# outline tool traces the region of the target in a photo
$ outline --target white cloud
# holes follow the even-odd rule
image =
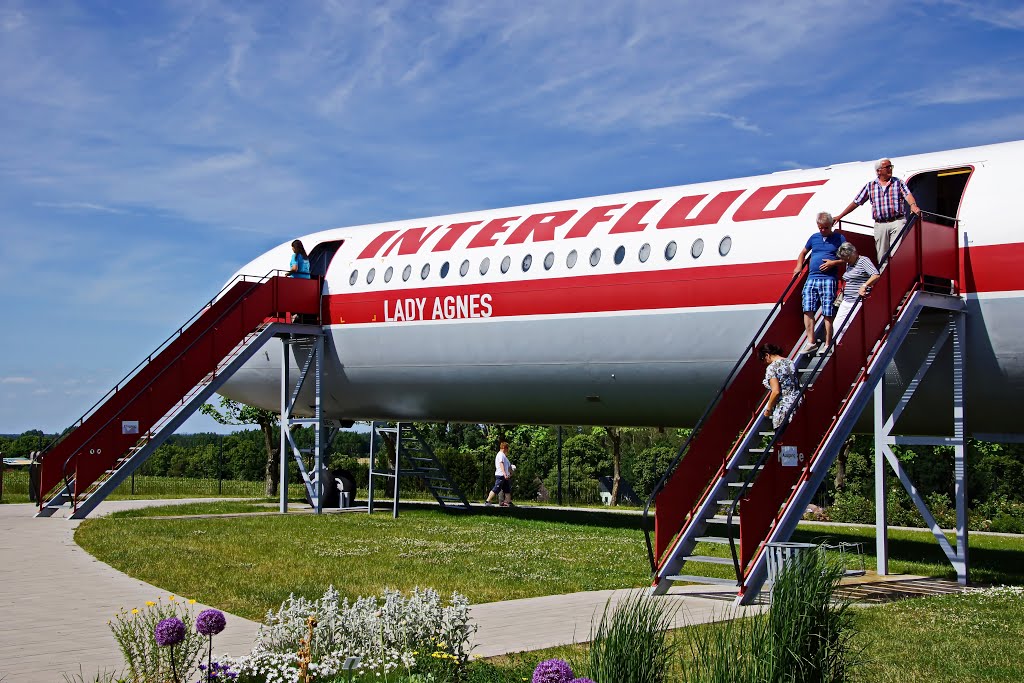
[[[916,105],[952,104],[956,105],[1008,100],[1017,100],[1024,97],[1024,73],[1018,63],[1017,67],[1002,65],[961,68],[944,75],[942,87],[929,86],[907,94],[905,100]]]
[[[20,376],[7,376],[5,377],[0,377],[0,384],[31,384],[35,382],[35,378]]]
[[[103,205],[89,202],[75,202],[71,201],[61,202],[52,202],[38,201],[33,203],[33,206],[44,208],[51,208],[74,211],[89,211],[114,214],[128,214],[126,210]]]

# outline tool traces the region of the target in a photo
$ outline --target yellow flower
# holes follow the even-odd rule
[[[133,608],[130,612],[134,615],[139,613],[139,611],[137,608]]]
[[[196,604],[196,600],[195,599],[191,599],[187,601],[189,605],[193,605]]]
[[[170,595],[169,598],[170,601],[175,601],[176,598],[175,595]]]
[[[147,607],[151,607],[156,605],[156,603],[152,601],[148,601],[145,603]]]

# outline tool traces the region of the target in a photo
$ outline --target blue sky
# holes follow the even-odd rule
[[[332,227],[633,190],[1024,138],[1024,4],[946,1],[906,3],[790,2],[490,2],[486,0],[353,2],[304,0],[300,2],[81,2],[0,0],[0,276],[5,322],[0,344],[0,433],[59,429],[71,422],[206,301],[242,263],[297,234]],[[186,429],[208,429],[211,421],[192,419]]]

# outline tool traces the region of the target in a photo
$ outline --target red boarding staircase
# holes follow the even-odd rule
[[[238,276],[122,380],[44,452],[40,470],[40,516],[49,516],[69,502],[72,508],[71,518],[83,518],[131,473],[271,337],[283,334],[320,336],[321,280],[290,278],[273,272],[264,277]],[[282,322],[290,314],[303,314],[315,324],[294,325]]]
[[[766,543],[787,541],[893,358],[924,308],[963,311],[963,301],[955,293],[959,277],[957,230],[927,221],[911,220],[889,258],[883,258],[881,275],[869,297],[861,299],[843,326],[841,340],[828,355],[795,358],[802,378],[801,399],[791,411],[789,425],[775,433],[769,419],[761,417],[768,397],[762,383],[765,367],[755,351],[762,342],[789,343],[792,357],[802,342],[801,286],[806,269],[793,278],[734,367],[717,398],[710,405],[649,499],[645,513],[655,504],[654,545],[645,527],[655,593],[662,594],[676,581],[736,585],[740,604],[754,599],[766,579]],[[736,579],[719,579],[679,573],[687,563],[732,565]],[[699,543],[729,545],[732,557],[696,554]],[[874,244],[866,235],[844,232],[862,254],[874,254]],[[931,277],[947,283],[942,294],[927,291]],[[710,527],[725,528],[725,536],[707,534]]]

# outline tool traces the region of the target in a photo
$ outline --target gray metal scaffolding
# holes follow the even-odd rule
[[[884,381],[877,384],[874,393],[875,480],[877,574],[888,575],[889,569],[887,504],[888,490],[886,463],[892,468],[955,570],[960,584],[967,585],[969,580],[966,472],[964,379],[965,357],[965,313],[961,310],[948,312],[949,321],[937,338],[890,414],[886,416],[884,406]],[[893,445],[923,446],[952,446],[954,455],[954,491],[956,514],[956,549],[952,546],[912,480],[892,450]],[[941,350],[952,338],[952,436],[946,437],[906,435],[894,435],[896,422],[915,394],[928,371],[934,366]]]

